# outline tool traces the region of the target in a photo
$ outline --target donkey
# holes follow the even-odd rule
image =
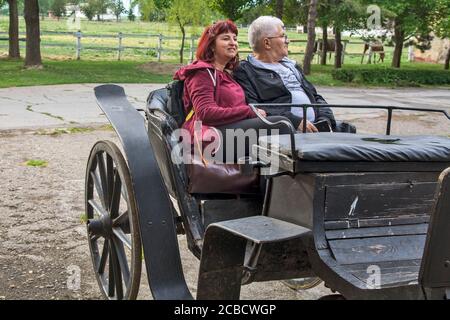
[[[368,62],[370,65],[371,61],[371,53],[374,53],[374,55],[378,52],[379,53],[379,57],[378,62],[384,62],[385,54],[384,50],[384,46],[379,42],[371,42],[369,43],[365,43],[364,45],[364,49],[361,61],[361,65],[362,64],[367,51],[369,50],[369,57]],[[374,58],[374,63],[376,63],[375,55]]]

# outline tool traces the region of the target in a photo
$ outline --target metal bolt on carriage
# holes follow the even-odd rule
[[[171,159],[176,142],[172,135],[185,118],[184,110],[178,107],[172,90],[165,88],[151,92],[145,110],[139,111],[128,102],[123,88],[115,85],[103,85],[95,88],[95,94],[99,105],[115,129],[121,144],[120,148],[110,141],[98,141],[92,149],[87,165],[85,199],[88,238],[94,271],[101,291],[106,299],[135,299],[138,295],[143,257],[151,293],[155,299],[194,299],[185,281],[177,238],[184,234],[189,249],[200,261],[196,299],[239,299],[241,286],[253,282],[312,277],[321,278],[326,286],[345,299],[450,299],[450,160],[450,138],[442,136],[390,136],[393,111],[400,109],[442,113],[446,121],[450,117],[445,111],[385,106],[371,106],[388,110],[386,134],[372,135],[344,133],[325,133],[307,134],[297,133],[291,125],[291,134],[261,137],[252,149],[256,160],[242,163],[242,175],[257,171],[264,187],[263,192],[252,194],[190,194],[187,190],[188,178],[185,165]],[[331,107],[366,108],[370,106],[327,105]]]

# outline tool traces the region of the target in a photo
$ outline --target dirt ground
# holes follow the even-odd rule
[[[142,70],[153,74],[168,75],[172,75],[184,64],[161,63],[163,62],[148,62],[138,67]]]
[[[0,300],[11,299],[102,299],[93,273],[86,236],[86,229],[82,219],[84,212],[84,180],[85,168],[90,149],[97,140],[117,140],[113,131],[105,129],[97,129],[90,131],[74,130],[75,133],[39,134],[37,130],[0,132]],[[277,281],[264,283],[257,283],[243,287],[241,298],[246,299],[316,299],[331,292],[322,286],[303,292],[295,292]],[[420,117],[413,114],[403,116],[404,123],[402,127],[408,134],[443,134],[450,137],[449,125],[440,118],[428,116]],[[198,262],[186,249],[184,236],[179,238],[185,272],[190,289],[195,292]],[[381,130],[384,126],[383,120],[377,117],[363,121],[355,115],[352,120],[359,128],[369,128],[363,131]],[[144,274],[139,299],[151,298]],[[24,164],[30,160],[46,160],[47,166],[35,167]],[[71,282],[73,273],[80,273],[80,289],[75,288]],[[420,126],[417,121],[419,118],[423,120]]]

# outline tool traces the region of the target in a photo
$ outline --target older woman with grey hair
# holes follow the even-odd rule
[[[270,16],[261,16],[251,23],[248,32],[248,39],[253,52],[235,70],[233,75],[236,80],[243,88],[245,92],[247,103],[261,103],[326,104],[325,98],[319,95],[314,87],[305,77],[300,67],[295,61],[288,58],[288,46],[289,42],[283,22],[278,18]],[[314,123],[328,124],[324,128],[336,129],[336,124],[332,110],[328,107],[316,108],[307,108],[307,132],[319,132]],[[301,130],[303,125],[303,110],[299,108],[283,107],[266,109],[267,115],[281,115],[286,117],[293,123],[295,127]]]

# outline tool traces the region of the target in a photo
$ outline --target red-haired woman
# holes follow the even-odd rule
[[[268,129],[267,125],[258,118],[246,103],[245,95],[243,90],[230,74],[237,66],[239,61],[238,54],[238,44],[237,40],[238,30],[235,24],[229,20],[217,22],[205,29],[199,41],[195,61],[191,64],[182,68],[176,72],[174,79],[184,80],[184,91],[183,100],[187,116],[183,128],[188,130],[194,139],[194,124],[201,122],[203,132],[211,127],[220,130],[224,139],[226,129],[257,129]],[[280,125],[277,129],[282,133],[287,133],[288,128]],[[277,121],[285,118],[277,116],[267,118],[271,121]],[[257,109],[262,116],[266,117],[265,110]],[[221,145],[225,146],[225,142],[221,141]],[[246,155],[250,154],[247,149]]]

